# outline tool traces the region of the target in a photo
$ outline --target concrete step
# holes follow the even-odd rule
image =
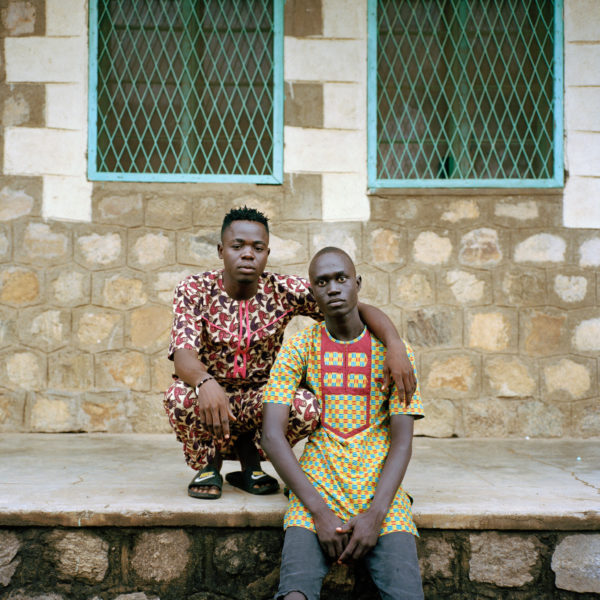
[[[69,526],[179,526],[242,527],[280,526],[287,502],[283,495],[253,496],[225,484],[222,498],[217,501],[194,500],[187,496],[187,484],[194,474],[184,463],[180,447],[174,436],[159,434],[3,434],[0,440],[0,525]],[[415,499],[413,510],[419,528],[450,529],[600,530],[600,440],[446,439],[415,438],[412,458],[403,486]],[[225,462],[224,473],[239,468],[234,462]],[[264,469],[275,474],[268,462]]]

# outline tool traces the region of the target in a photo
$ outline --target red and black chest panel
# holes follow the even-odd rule
[[[367,329],[355,342],[343,344],[332,340],[323,325],[321,332],[321,354],[320,361],[323,404],[321,420],[323,427],[343,438],[347,439],[369,427],[371,410],[370,404],[371,382],[371,338]]]

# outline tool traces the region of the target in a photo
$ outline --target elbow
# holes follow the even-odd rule
[[[270,454],[275,442],[275,438],[270,431],[263,429],[260,440],[260,445],[267,455]]]

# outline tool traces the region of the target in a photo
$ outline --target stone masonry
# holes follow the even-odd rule
[[[35,529],[0,529],[0,599],[8,600],[266,600],[273,597],[278,581],[282,532],[278,529],[229,529],[161,528],[142,530],[131,528],[97,528],[80,530],[39,528]],[[470,598],[517,598],[521,600],[590,600],[600,595],[599,556],[600,535],[592,533],[449,531],[422,530],[417,544],[426,600]],[[377,597],[377,593],[364,567],[335,566],[324,580],[322,599],[367,600]]]
[[[427,418],[417,423],[416,433],[429,436],[583,437],[600,436],[600,229],[592,223],[599,199],[597,171],[574,168],[566,190],[415,192],[366,193],[366,136],[365,113],[366,2],[353,2],[351,10],[342,0],[287,1],[285,12],[285,178],[282,186],[89,182],[85,179],[87,49],[85,3],[73,0],[0,0],[0,117],[0,431],[60,432],[65,431],[151,432],[168,431],[160,396],[170,382],[171,366],[166,359],[173,287],[187,274],[219,266],[215,248],[222,216],[230,207],[247,204],[265,211],[272,221],[270,269],[305,275],[309,256],[325,244],[339,245],[352,255],[363,278],[362,299],[383,308],[416,351]],[[597,51],[600,14],[595,0],[565,0],[567,135],[571,169],[582,145],[598,148],[598,101],[600,55]],[[578,220],[573,204],[584,195],[589,217]],[[580,72],[577,57],[585,57],[590,68]],[[290,327],[294,331],[306,323],[301,319]]]

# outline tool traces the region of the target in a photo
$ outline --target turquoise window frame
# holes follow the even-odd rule
[[[98,121],[98,0],[89,0],[89,64],[88,87],[88,179],[94,181],[153,182],[184,182],[275,184],[283,184],[283,139],[284,117],[284,71],[283,64],[284,32],[284,0],[273,0],[273,98],[272,137],[273,141],[271,173],[259,175],[243,174],[200,174],[178,173],[134,173],[98,171],[97,164],[98,142],[97,137]]]
[[[377,94],[377,70],[378,32],[377,16],[378,0],[368,0],[367,8],[368,14],[367,90],[367,164],[368,186],[370,190],[401,188],[534,188],[562,188],[564,183],[564,33],[563,0],[554,0],[554,45],[553,60],[554,64],[553,91],[553,172],[552,178],[520,179],[400,179],[383,179],[377,177],[377,155],[378,151],[377,122],[378,99]]]

